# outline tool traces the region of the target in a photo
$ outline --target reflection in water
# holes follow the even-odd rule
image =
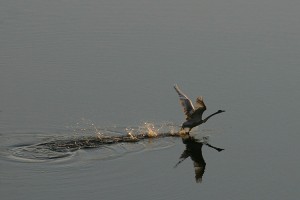
[[[209,137],[204,137],[200,140],[195,139],[189,135],[185,135],[181,132],[175,132],[177,126],[170,123],[158,126],[151,123],[145,123],[141,126],[137,127],[112,127],[103,129],[97,128],[92,124],[92,128],[81,128],[75,131],[84,134],[92,134],[89,136],[79,136],[75,135],[71,136],[50,138],[46,139],[41,142],[32,141],[30,135],[26,135],[30,137],[26,139],[26,143],[13,144],[9,150],[9,158],[21,161],[36,162],[40,162],[53,160],[70,158],[76,155],[76,151],[84,149],[94,149],[98,148],[101,150],[97,152],[97,158],[106,159],[125,154],[129,152],[138,151],[144,148],[147,140],[156,139],[152,147],[158,148],[168,146],[171,144],[165,138],[181,137],[183,142],[186,146],[186,150],[182,154],[179,161],[176,166],[185,159],[190,156],[194,163],[197,181],[200,182],[205,168],[205,162],[202,156],[202,145],[204,144],[219,151],[224,150],[219,148],[214,147],[207,143]],[[36,134],[32,134],[32,138],[36,138]],[[18,139],[23,140],[18,136],[17,134]],[[134,143],[136,145],[128,145]],[[156,140],[160,138],[162,140]]]
[[[220,151],[225,150],[211,145],[207,142],[208,138],[204,136],[201,140],[197,139],[196,139],[188,134],[180,136],[182,137],[182,141],[186,146],[186,148],[181,155],[179,162],[174,166],[176,167],[187,158],[190,157],[194,163],[195,177],[197,183],[201,183],[203,175],[205,171],[206,163],[203,157],[202,152],[202,148],[203,144],[204,144],[220,152]]]

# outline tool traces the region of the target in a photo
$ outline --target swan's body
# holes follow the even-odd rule
[[[226,111],[222,110],[219,110],[216,112],[210,115],[204,119],[202,119],[202,116],[204,112],[206,109],[206,105],[205,105],[202,97],[201,96],[196,99],[196,101],[195,108],[193,105],[190,99],[179,89],[177,85],[174,86],[174,87],[179,96],[181,105],[182,105],[184,112],[184,113],[186,116],[186,120],[182,125],[181,130],[185,130],[185,128],[188,128],[188,132],[185,133],[189,133],[191,130],[193,128],[200,125],[200,124],[204,123],[211,117],[215,115]]]

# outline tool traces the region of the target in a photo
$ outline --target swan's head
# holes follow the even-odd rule
[[[226,111],[225,110],[218,110],[217,113],[221,113]]]

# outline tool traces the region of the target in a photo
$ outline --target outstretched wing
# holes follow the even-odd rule
[[[195,116],[197,115],[197,119],[198,118],[202,119],[202,115],[205,110],[206,110],[206,106],[203,100],[203,97],[201,96],[196,99],[195,110],[192,115]]]
[[[178,94],[180,99],[180,103],[182,106],[187,119],[189,119],[194,112],[194,108],[192,103],[188,97],[180,91],[180,90],[177,85],[174,85],[174,88]]]
[[[183,150],[185,151],[181,154],[180,159],[176,165],[173,167],[175,168],[187,158],[190,156],[190,152],[187,150]]]

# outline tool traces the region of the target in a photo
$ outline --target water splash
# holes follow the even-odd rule
[[[147,128],[147,133],[149,137],[157,137],[159,129],[156,129],[153,123],[146,123],[148,122],[144,123],[146,130]]]
[[[170,123],[165,123],[157,125],[146,121],[143,125],[136,127],[128,127],[124,128],[120,127],[110,127],[102,129],[96,127],[93,123],[89,123],[90,128],[82,128],[79,130],[85,131],[89,130],[91,135],[86,135],[86,131],[82,136],[74,138],[69,138],[61,140],[56,140],[40,144],[38,146],[45,146],[52,150],[52,151],[65,152],[75,151],[79,149],[92,148],[96,148],[101,146],[106,145],[121,143],[135,143],[145,139],[159,138],[166,137],[179,137],[180,135],[174,131],[174,125]]]
[[[129,135],[132,140],[137,140],[137,138],[134,134],[134,129],[132,128],[127,128],[125,129],[128,135],[128,137]]]
[[[137,127],[126,127],[125,130],[128,136],[132,136],[131,137],[136,139],[138,134],[148,138],[152,138],[161,137],[159,136],[168,133],[166,134],[175,135],[179,133],[175,131],[177,127],[177,126],[172,123],[167,123],[157,124],[149,122],[144,122],[143,124]]]
[[[72,158],[78,150],[87,149],[95,149],[97,152],[97,156],[102,159],[114,157],[126,154],[132,152],[140,151],[144,149],[157,149],[166,148],[174,145],[174,141],[166,138],[176,137],[180,137],[176,131],[178,127],[171,123],[165,123],[157,124],[149,122],[145,122],[136,127],[123,127],[119,126],[105,127],[98,127],[92,121],[83,119],[82,121],[76,124],[76,126],[72,127],[73,132],[64,131],[64,135],[50,134],[41,141],[33,142],[27,145],[15,145],[10,151],[11,158],[18,160],[26,160],[32,162],[36,162],[54,160],[64,160],[68,158]],[[148,140],[156,142],[143,142]],[[163,138],[165,139],[156,140],[159,138]],[[31,137],[36,138],[34,134]]]
[[[104,134],[101,130],[101,129],[97,127],[95,123],[91,120],[89,120],[84,118],[80,118],[82,119],[78,122],[77,122],[75,126],[70,126],[71,129],[73,129],[74,135],[83,135],[94,134],[98,137],[100,137],[100,138],[104,136]]]

